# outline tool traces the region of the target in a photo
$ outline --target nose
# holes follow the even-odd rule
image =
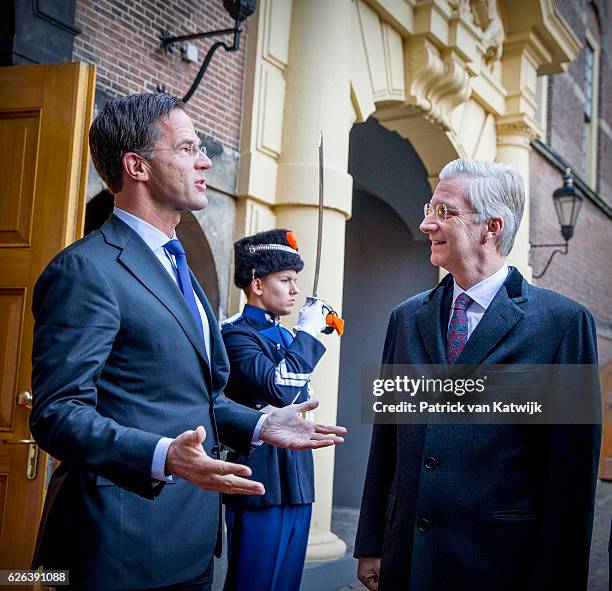
[[[438,229],[438,225],[435,212],[432,212],[424,218],[419,227],[422,232],[428,234],[437,230]]]
[[[206,170],[212,168],[212,163],[208,156],[201,151],[199,151],[194,164],[197,169]]]
[[[298,294],[299,292],[299,288],[298,290],[297,284],[293,283],[291,285],[291,294],[294,295]]]

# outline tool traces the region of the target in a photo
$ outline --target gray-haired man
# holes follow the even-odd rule
[[[586,589],[600,431],[599,425],[375,425],[354,554],[359,558],[359,577],[370,590],[517,590]],[[524,208],[523,181],[511,166],[476,160],[456,160],[445,166],[420,228],[431,240],[431,263],[450,272],[436,288],[408,299],[392,311],[383,356],[384,364],[597,364],[595,325],[589,311],[565,297],[530,285],[517,270],[504,262],[512,247]],[[598,406],[597,384],[587,385],[581,395]]]

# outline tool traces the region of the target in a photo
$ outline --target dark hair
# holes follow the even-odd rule
[[[142,93],[110,99],[94,120],[89,132],[89,141],[92,158],[98,172],[113,194],[122,189],[122,157],[128,152],[146,153],[159,138],[160,132],[157,122],[160,118],[167,116],[174,109],[183,109],[184,105],[180,99],[164,93]]]

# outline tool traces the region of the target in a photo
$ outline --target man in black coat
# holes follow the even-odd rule
[[[359,563],[359,578],[371,591],[516,590],[586,589],[600,433],[598,424],[396,425],[374,425],[355,550]],[[450,272],[436,288],[408,299],[392,311],[383,354],[383,364],[597,364],[595,327],[590,313],[580,305],[556,293],[530,285],[515,268],[506,266],[505,260],[512,247],[524,207],[523,183],[517,172],[509,166],[474,160],[454,160],[443,169],[431,203],[426,205],[421,229],[431,239],[431,262]],[[597,381],[585,384],[581,394],[588,406],[599,407],[599,393]]]

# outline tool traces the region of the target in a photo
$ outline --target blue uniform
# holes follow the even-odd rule
[[[228,532],[229,562],[225,591],[240,589],[275,591],[298,591],[301,577],[309,527],[311,504],[314,500],[313,460],[311,450],[289,450],[264,444],[248,457],[231,452],[227,460],[248,465],[253,473],[252,478],[264,484],[266,491],[264,496],[224,495]],[[277,323],[272,315],[260,308],[246,305],[242,314],[225,322],[222,327],[222,334],[230,362],[230,378],[225,391],[228,397],[251,408],[262,410],[269,405],[280,407],[308,400],[310,375],[326,348],[307,332],[299,331],[295,336]]]

